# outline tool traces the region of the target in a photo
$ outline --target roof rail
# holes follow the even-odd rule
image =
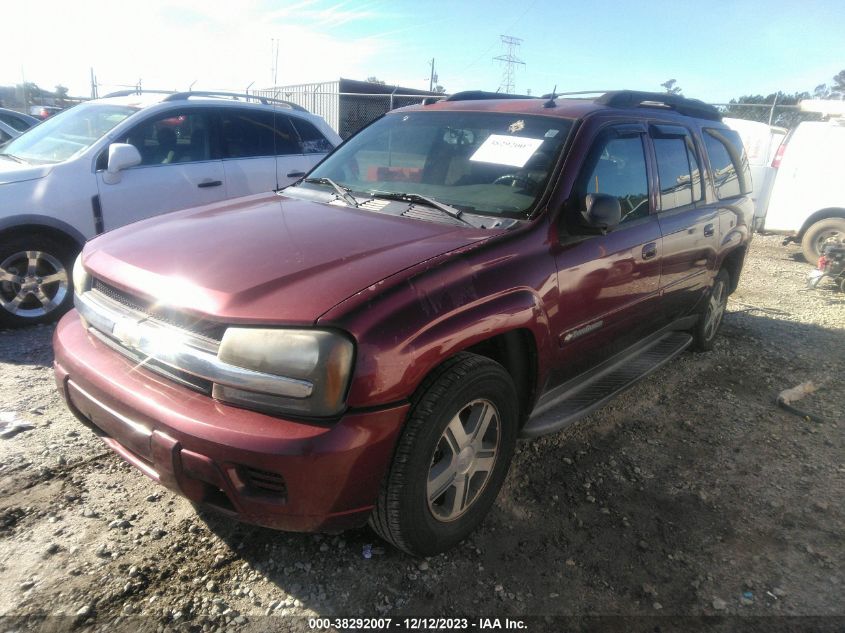
[[[172,94],[175,92],[171,90],[135,89],[128,89],[126,90],[116,91],[103,96],[103,98],[119,97],[152,93],[153,94]]]
[[[536,97],[528,95],[520,95],[485,91],[475,90],[455,93],[444,100],[449,101],[491,100],[500,99],[536,99]]]
[[[697,99],[692,99],[666,93],[621,90],[608,92],[597,98],[595,102],[606,106],[620,108],[652,107],[672,109],[682,115],[717,121],[721,121],[722,117],[718,109]]]
[[[255,100],[265,105],[280,105],[298,111],[307,112],[306,108],[292,102],[254,94],[228,92],[222,91],[188,91],[184,92],[174,92],[163,100],[168,101],[185,100],[191,97],[228,97],[237,100],[241,98],[248,100]]]

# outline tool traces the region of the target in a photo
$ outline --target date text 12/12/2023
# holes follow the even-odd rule
[[[465,618],[416,617],[397,618],[382,617],[378,618],[308,618],[308,629],[319,631],[331,631],[335,630],[346,631],[360,630],[371,631],[446,631],[497,630],[519,630],[526,631],[528,627],[524,620],[518,619],[491,617]]]

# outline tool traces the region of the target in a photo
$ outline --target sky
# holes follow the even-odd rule
[[[441,85],[450,93],[468,89],[497,90],[503,83],[503,65],[492,58],[506,54],[499,36],[506,35],[522,39],[513,54],[525,63],[515,66],[514,91],[536,94],[558,91],[629,89],[662,91],[661,83],[675,78],[684,95],[718,103],[747,94],[811,90],[845,68],[845,3],[840,0],[709,1],[568,2],[551,0],[413,0],[144,0],[41,0],[4,3],[0,61],[0,85],[18,84],[24,79],[49,90],[62,83],[75,96],[91,96],[90,69],[94,68],[101,95],[141,81],[144,88],[194,90],[264,88],[274,85],[274,40],[278,42],[277,85],[376,77],[392,85],[428,89],[431,58]]]

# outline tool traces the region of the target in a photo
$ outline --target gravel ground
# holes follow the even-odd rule
[[[680,631],[701,620],[770,631],[785,621],[788,630],[845,630],[845,590],[843,416],[845,409],[845,297],[828,285],[813,291],[803,290],[807,266],[795,246],[781,247],[779,238],[756,236],[738,291],[732,297],[718,346],[711,354],[684,354],[595,414],[566,432],[520,444],[500,499],[480,530],[452,552],[425,560],[413,559],[385,545],[367,528],[338,535],[284,534],[198,513],[188,502],[156,485],[114,455],[67,411],[56,393],[52,373],[51,326],[0,332],[0,426],[12,418],[33,427],[0,440],[0,612],[3,630],[170,630],[211,631],[308,630],[307,617],[446,616],[528,618],[528,630],[562,630],[562,621],[549,616],[622,616],[597,620],[600,631],[618,623],[693,616]],[[778,392],[811,379],[819,390],[795,404],[821,421],[805,420],[774,405]]]

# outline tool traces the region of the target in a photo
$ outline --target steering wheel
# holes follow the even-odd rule
[[[648,198],[645,198],[635,205],[631,198],[634,196],[628,195],[621,199],[627,206],[628,210],[623,212],[621,221],[625,221],[629,217],[635,215],[643,206],[648,204]]]
[[[494,184],[506,185],[512,187],[519,187],[525,189],[533,188],[537,186],[537,181],[524,174],[515,173],[511,173],[500,176],[493,181]]]

